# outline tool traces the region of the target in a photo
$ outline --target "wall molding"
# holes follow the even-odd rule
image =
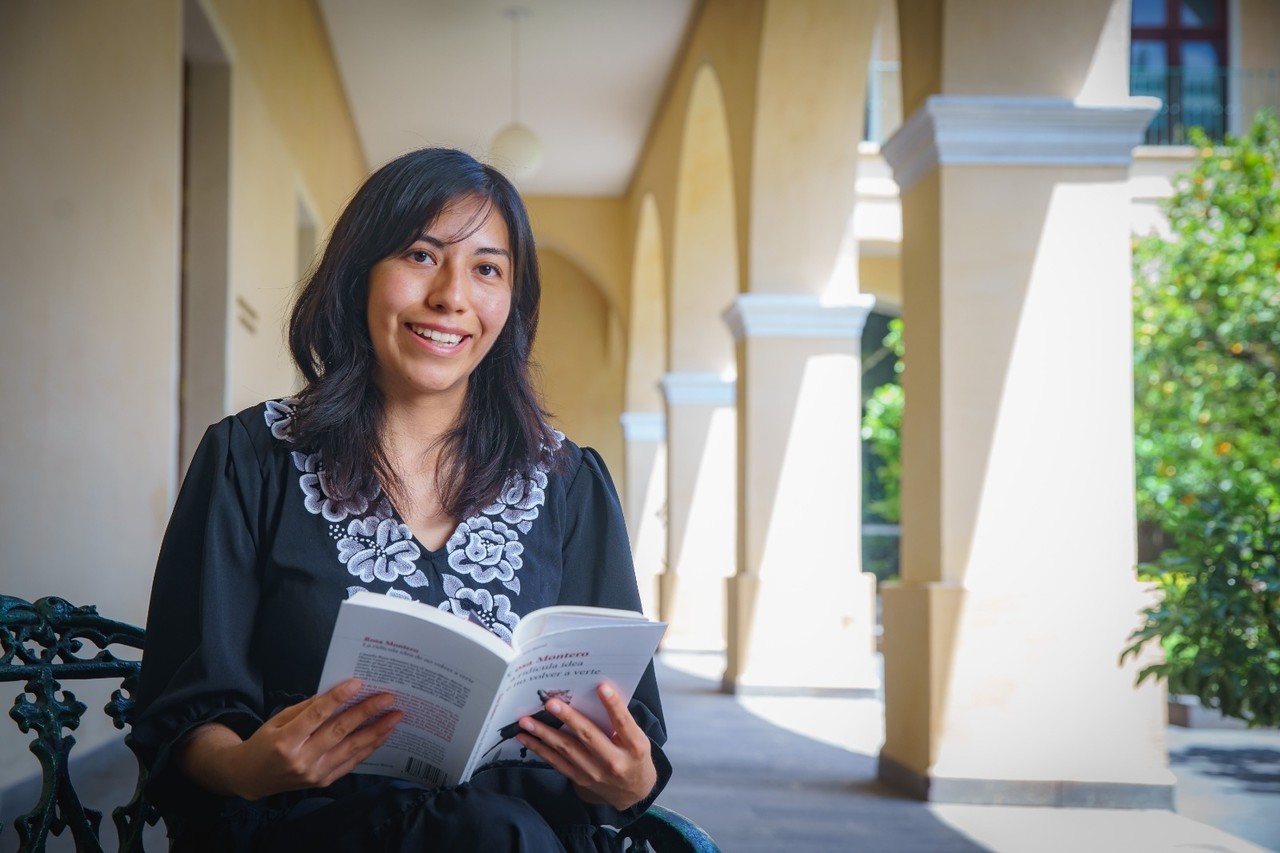
[[[705,372],[672,372],[663,375],[661,386],[668,406],[688,405],[731,406],[736,405],[736,380],[723,378],[720,374]]]
[[[1061,98],[931,95],[881,148],[902,193],[940,165],[1014,165],[1127,166],[1160,104],[1157,98],[1134,97],[1113,105],[1088,105]]]
[[[622,413],[620,417],[624,438],[628,442],[660,442],[666,440],[666,421],[665,414],[660,412],[634,411]]]
[[[875,305],[875,297],[868,294],[859,294],[850,302],[826,305],[819,297],[806,294],[748,293],[740,294],[723,316],[735,339],[768,337],[805,338],[847,338],[860,339],[867,315]]]

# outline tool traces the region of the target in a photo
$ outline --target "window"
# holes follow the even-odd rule
[[[1162,99],[1164,106],[1148,130],[1148,144],[1179,144],[1185,142],[1187,129],[1194,126],[1202,127],[1213,139],[1220,139],[1226,129],[1227,105],[1227,0],[1133,0],[1131,24],[1131,67],[1130,90],[1133,95],[1153,95]]]

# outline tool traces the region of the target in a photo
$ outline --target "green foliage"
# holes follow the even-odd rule
[[[1139,572],[1162,592],[1160,603],[1149,608],[1125,655],[1134,654],[1149,641],[1160,640],[1166,660],[1143,669],[1138,678],[1164,677],[1173,692],[1197,695],[1203,704],[1257,725],[1280,725],[1280,366],[1280,125],[1274,116],[1260,115],[1248,135],[1213,148],[1201,132],[1192,137],[1200,152],[1193,170],[1179,180],[1166,207],[1172,239],[1148,236],[1135,244],[1135,409],[1139,518],[1159,524],[1174,544]]]
[[[901,435],[904,396],[901,385],[897,382],[882,384],[874,389],[865,406],[861,435],[870,453],[871,466],[878,488],[866,502],[865,511],[889,523],[898,523],[900,519]],[[884,339],[884,349],[896,355],[895,373],[901,373],[903,353],[902,320],[894,317]]]

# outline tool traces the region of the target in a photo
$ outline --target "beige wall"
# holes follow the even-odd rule
[[[233,75],[233,91],[231,196],[230,269],[231,294],[229,411],[237,411],[271,397],[280,397],[295,390],[298,382],[284,342],[284,328],[297,281],[297,198],[303,181],[253,79],[247,74]]]
[[[232,63],[230,190],[231,199],[228,411],[234,411],[294,390],[299,382],[283,340],[287,316],[299,277],[299,206],[309,207],[324,236],[368,170],[316,6],[306,0],[254,3],[243,0],[200,0]]]
[[[144,617],[152,567],[171,499],[176,455],[176,333],[179,238],[181,59],[180,23],[175,4],[125,4],[13,2],[0,5],[0,238],[0,400],[4,410],[0,454],[0,592],[30,599],[53,593],[136,624]],[[0,740],[0,764],[5,780],[30,775],[38,768],[14,729]],[[94,713],[76,739],[93,744],[111,731],[105,715]]]
[[[1273,70],[1280,69],[1280,4],[1272,0],[1237,0],[1239,7],[1240,29],[1239,66],[1246,69]]]
[[[621,492],[624,463],[619,415],[622,410],[624,383],[624,350],[608,331],[616,322],[596,285],[582,270],[555,250],[540,248],[539,254],[543,283],[543,293],[538,336],[535,345],[536,378],[552,416],[552,423],[579,445],[592,446],[600,452]]]
[[[704,65],[713,68],[721,97],[728,140],[733,199],[748,199],[759,53],[766,0],[738,0],[734,2],[703,2],[696,13],[666,94],[657,112],[626,197],[632,233],[639,223],[639,208],[647,193],[653,192],[663,230],[663,246],[675,246],[678,175],[690,102],[698,72]],[[735,225],[738,271],[747,269],[747,205],[738,204]],[[666,280],[674,279],[669,267]]]
[[[104,615],[139,624],[144,621],[152,570],[178,480],[179,269],[182,251],[183,3],[178,0],[123,4],[30,2],[0,3],[0,284],[0,394],[5,416],[0,448],[0,593],[32,598],[55,593],[77,603],[95,603]],[[204,6],[230,60],[230,222],[228,267],[232,288],[258,314],[256,336],[231,319],[232,406],[288,391],[294,379],[279,343],[283,313],[297,275],[299,198],[325,231],[366,170],[316,8],[305,0],[266,4],[212,0]],[[0,739],[0,784],[35,773],[36,766],[18,737]],[[115,733],[105,716],[93,712],[77,734],[80,755]],[[76,691],[94,710],[102,705],[94,687]]]
[[[272,125],[314,203],[322,231],[326,232],[370,166],[360,145],[323,24],[314,0],[201,0],[220,32],[230,41],[233,63],[254,80]]]
[[[620,198],[533,196],[525,199],[539,249],[551,249],[571,261],[589,277],[612,312],[625,327],[628,310],[629,281],[628,277],[629,243],[626,221],[626,210]]]
[[[0,453],[0,534],[4,559],[0,574],[3,592],[28,597],[57,593],[82,602],[94,602],[121,618],[141,621],[155,550],[169,510],[175,453],[175,372],[179,222],[181,66],[179,17],[173,4],[119,6],[28,2],[0,6],[0,166],[0,272],[6,305],[0,313],[0,395],[6,414]]]

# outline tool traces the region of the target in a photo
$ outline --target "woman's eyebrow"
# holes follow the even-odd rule
[[[498,247],[480,247],[473,251],[472,255],[494,255],[503,257],[510,261],[511,256],[510,252],[506,249]],[[427,243],[433,247],[438,249],[442,249],[447,245],[446,241],[441,240],[422,231],[416,240]]]

